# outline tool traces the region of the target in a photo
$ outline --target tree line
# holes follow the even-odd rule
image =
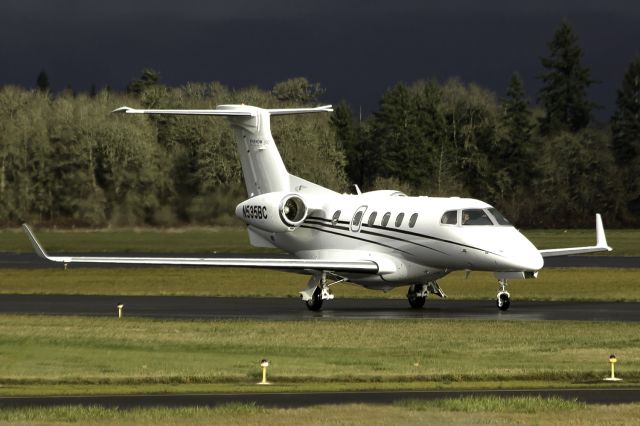
[[[594,212],[603,212],[608,225],[639,226],[640,203],[640,57],[630,63],[618,92],[615,112],[606,126],[593,124],[593,104],[588,98],[588,88],[596,83],[583,63],[577,37],[567,22],[562,22],[549,43],[549,55],[541,59],[542,87],[534,104],[527,96],[520,76],[514,73],[502,98],[489,90],[457,80],[398,83],[382,94],[377,111],[361,121],[347,102],[340,102],[331,116],[316,114],[287,118],[273,117],[272,131],[289,172],[339,191],[353,192],[352,183],[364,190],[394,188],[412,195],[469,196],[491,202],[520,227],[565,227],[592,226]],[[125,116],[108,113],[121,105],[149,108],[214,108],[217,104],[244,103],[270,108],[318,104],[323,88],[300,77],[277,83],[270,91],[252,87],[234,90],[219,83],[191,83],[175,88],[162,84],[159,73],[148,68],[121,93],[106,88],[77,94],[69,88],[57,94],[50,92],[47,72],[40,72],[35,91],[9,86],[0,87],[0,226],[14,226],[24,221],[51,226],[107,226],[207,224],[237,223],[232,217],[235,205],[246,197],[235,146],[230,129],[220,118],[173,116]]]

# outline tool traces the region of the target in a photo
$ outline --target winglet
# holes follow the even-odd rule
[[[128,112],[133,109],[127,106],[123,106],[113,110],[112,113],[128,113]]]
[[[38,256],[45,259],[50,260],[49,257],[38,240],[35,236],[33,232],[26,223],[21,226],[27,235],[35,251]]]
[[[606,249],[608,252],[614,250],[608,245],[605,234],[601,216],[598,212],[596,215],[596,245],[597,247]]]

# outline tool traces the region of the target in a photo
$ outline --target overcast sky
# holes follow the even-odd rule
[[[176,85],[191,81],[218,81],[233,87],[255,85],[269,89],[275,82],[297,76],[304,76],[326,88],[324,102],[335,103],[343,98],[367,112],[376,109],[378,99],[388,87],[401,80],[409,83],[419,79],[460,77],[464,82],[475,82],[503,95],[512,71],[519,71],[523,77],[528,95],[534,102],[540,85],[536,77],[542,72],[539,57],[548,54],[547,44],[562,19],[566,18],[578,35],[584,54],[584,63],[591,68],[593,78],[602,82],[591,90],[592,99],[605,107],[597,116],[607,120],[613,109],[616,94],[627,64],[640,54],[640,2],[633,0],[532,1],[502,0],[396,0],[390,1],[188,0],[0,0],[0,85],[13,84],[33,88],[38,73],[44,67],[54,89],[59,90],[70,84],[75,90],[87,90],[93,84],[121,89],[145,67],[158,69],[165,83]]]

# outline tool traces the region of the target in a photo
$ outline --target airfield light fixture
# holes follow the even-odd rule
[[[622,379],[620,378],[615,377],[615,364],[617,360],[616,356],[612,353],[609,358],[609,362],[611,367],[611,373],[610,377],[607,377],[603,379],[606,381],[622,381]]]
[[[119,320],[121,317],[122,319],[122,312],[124,307],[124,303],[123,305],[122,303],[117,305],[118,315]]]
[[[260,365],[262,369],[262,381],[257,384],[261,385],[267,385],[272,384],[267,381],[267,368],[269,365],[269,360],[265,358],[261,360]]]

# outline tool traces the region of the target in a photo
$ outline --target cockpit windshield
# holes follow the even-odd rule
[[[462,225],[493,225],[493,223],[489,217],[486,211],[482,209],[467,209],[462,211]]]
[[[487,209],[489,212],[495,219],[498,225],[511,225],[511,223],[496,209],[492,207],[492,208]]]
[[[479,226],[511,226],[511,223],[496,209],[492,207],[485,209],[462,209],[460,216],[462,225]],[[441,218],[441,224],[448,225],[458,225],[458,214],[461,210],[451,210],[445,212]]]

